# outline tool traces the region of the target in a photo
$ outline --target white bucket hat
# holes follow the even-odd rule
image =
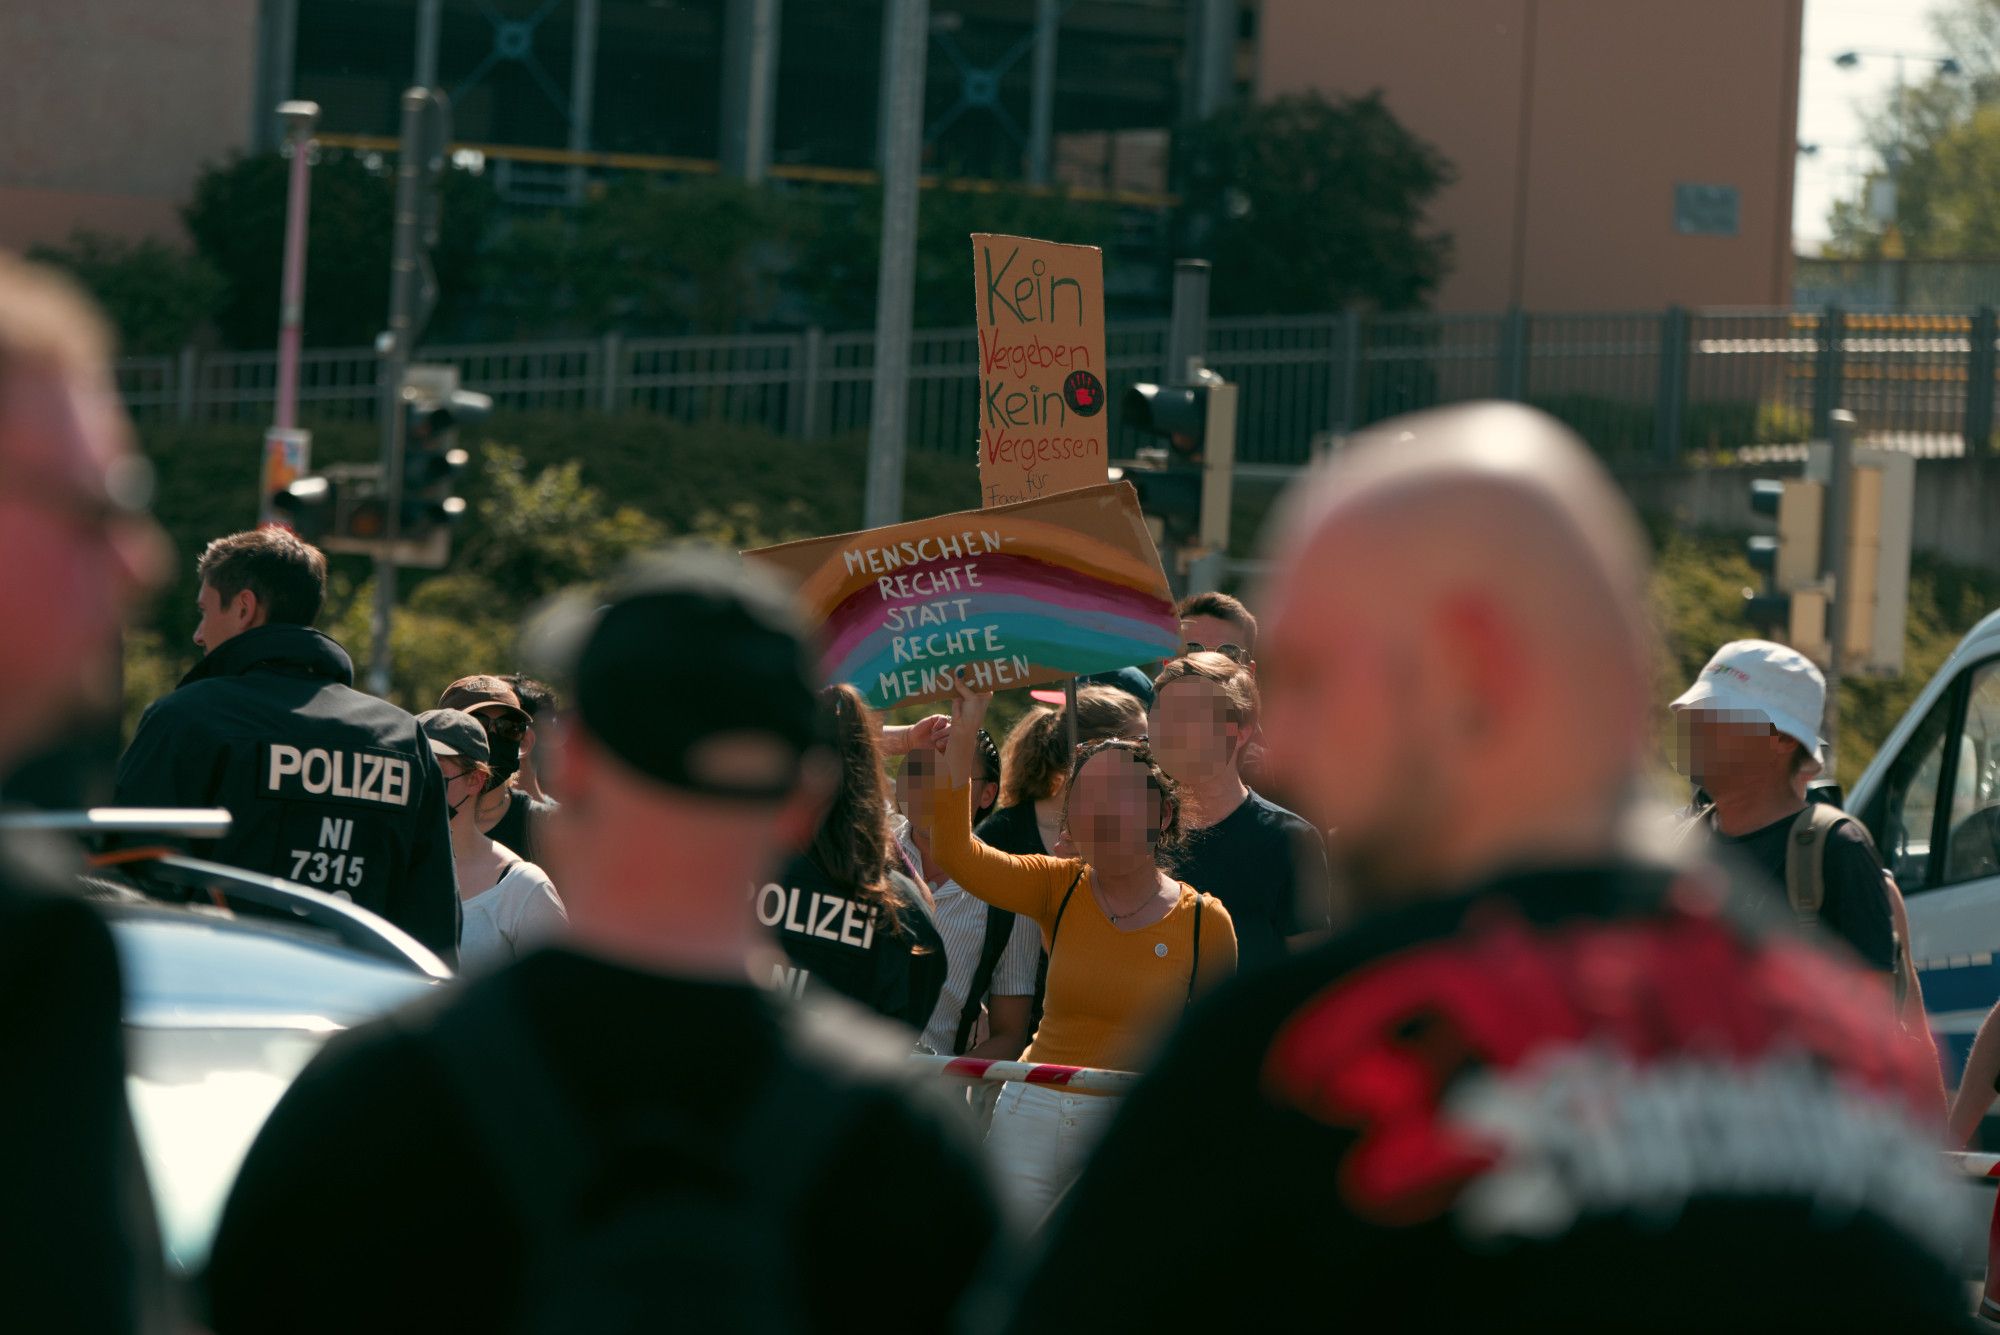
[[[1817,759],[1822,748],[1816,726],[1823,715],[1826,683],[1821,671],[1806,656],[1787,646],[1760,640],[1742,640],[1723,645],[1705,666],[1696,682],[1669,706],[1674,712],[1696,708],[1728,713],[1743,712],[1760,716],[1782,733],[1802,743]]]

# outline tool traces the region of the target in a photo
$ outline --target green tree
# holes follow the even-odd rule
[[[968,327],[975,317],[970,234],[984,232],[1029,236],[1059,242],[1103,247],[1109,285],[1117,263],[1118,219],[1116,211],[1103,204],[1025,188],[997,187],[977,190],[944,188],[924,189],[919,200],[913,310],[916,327]],[[831,193],[815,197],[795,222],[799,258],[791,281],[813,309],[817,322],[833,328],[860,328],[874,325],[880,257],[882,197],[878,187],[851,195]]]
[[[1390,311],[1419,308],[1449,271],[1451,238],[1426,228],[1425,209],[1454,174],[1445,157],[1396,121],[1378,94],[1332,102],[1315,93],[1230,108],[1182,136],[1177,148],[1183,196],[1180,221],[1185,250],[1213,261],[1213,308],[1224,315],[1307,313],[1359,303]]]
[[[173,352],[194,338],[222,296],[224,280],[208,262],[151,237],[137,242],[78,230],[63,245],[35,247],[28,257],[68,270],[99,302],[117,329],[122,352],[141,355]]]
[[[318,347],[369,344],[385,325],[393,228],[394,162],[376,155],[327,150],[312,171],[303,338]],[[238,158],[204,171],[182,216],[202,255],[225,280],[226,291],[215,315],[225,341],[235,348],[260,349],[274,346],[279,307],[289,160],[274,152]],[[439,243],[431,254],[440,299],[429,328],[435,332],[463,318],[478,287],[478,252],[498,205],[486,179],[458,169],[445,172]]]
[[[2000,152],[2000,123],[1989,110],[2000,103],[2000,0],[1959,0],[1930,19],[1937,42],[1956,62],[1955,74],[1927,68],[1919,81],[1895,88],[1864,119],[1864,138],[1880,160],[1849,197],[1835,202],[1829,216],[1830,238],[1824,253],[1837,258],[1919,257],[1930,258],[1987,257],[1999,254],[2000,171],[1994,169],[1995,154]],[[1894,177],[1895,207],[1891,218],[1877,217],[1870,204],[1879,183]]]
[[[636,335],[739,332],[771,321],[781,304],[781,280],[790,263],[791,240],[802,206],[782,190],[715,178],[662,181],[631,177],[618,180],[576,210],[515,219],[498,228],[481,261],[481,317],[492,329],[535,338],[557,333],[596,334],[614,329]]]
[[[622,557],[660,542],[666,534],[660,524],[630,506],[609,507],[603,493],[582,481],[580,462],[574,458],[530,473],[521,452],[504,444],[482,446],[482,486],[474,501],[474,520],[460,541],[458,567],[475,573],[494,589],[504,591],[509,612],[518,613],[541,598],[571,585],[601,578]]]

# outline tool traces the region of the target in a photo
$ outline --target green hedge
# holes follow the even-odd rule
[[[455,539],[457,560],[447,572],[406,572],[395,645],[396,697],[423,706],[452,675],[510,665],[512,628],[550,580],[599,575],[624,549],[664,538],[695,536],[738,547],[851,530],[861,525],[866,446],[858,436],[807,444],[727,424],[684,425],[649,416],[502,414],[483,431],[485,464],[472,470],[466,491],[472,510]],[[134,710],[166,689],[194,658],[194,557],[209,538],[247,526],[256,511],[257,433],[237,427],[149,427],[143,440],[161,475],[157,512],[180,549],[182,573],[158,606],[154,631],[133,636],[128,654],[127,703]],[[1690,681],[1717,645],[1750,633],[1741,619],[1742,591],[1756,582],[1737,536],[1689,533],[1655,522],[1654,604],[1662,632],[1661,705]],[[1920,558],[1913,562],[1906,672],[1896,680],[1852,680],[1844,693],[1841,779],[1851,782],[1945,655],[1979,617],[2000,604],[2000,575],[1962,570]],[[904,514],[922,516],[975,507],[978,499],[973,460],[912,450],[907,463]],[[369,566],[358,558],[336,557],[326,626],[362,660],[366,656]],[[378,445],[372,426],[336,423],[315,432],[316,463],[371,459]],[[1232,547],[1247,555],[1280,488],[1249,482],[1237,489]]]

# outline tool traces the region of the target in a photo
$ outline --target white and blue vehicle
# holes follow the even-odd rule
[[[1865,823],[1906,898],[1910,945],[1949,1084],[1955,1087],[1979,1023],[2000,998],[2000,610],[1988,615],[1966,636],[1886,740],[1844,805]]]

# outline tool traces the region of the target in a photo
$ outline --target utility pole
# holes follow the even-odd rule
[[[579,154],[589,151],[592,134],[597,35],[599,26],[598,0],[576,0],[569,121],[570,125],[568,145],[571,152]],[[569,169],[568,188],[571,204],[581,204],[585,197],[587,182],[585,166],[574,162]]]
[[[727,0],[724,18],[720,160],[722,172],[752,185],[764,181],[771,159],[780,20],[780,0]]]
[[[885,53],[890,59],[883,83],[883,212],[876,326],[874,383],[863,525],[871,528],[895,523],[901,518],[906,444],[906,406],[912,318],[918,193],[929,26],[929,0],[890,0],[885,10]]]
[[[429,89],[436,87],[442,0],[418,0],[415,67],[414,82],[417,87]]]
[[[283,257],[278,345],[277,392],[273,425],[282,430],[296,426],[296,405],[301,344],[311,157],[314,148],[313,131],[320,112],[318,104],[309,101],[286,101],[277,109],[287,128],[287,139],[292,157],[289,167],[286,228]]]
[[[449,135],[426,134],[426,119],[443,114],[442,97],[425,87],[411,87],[402,97],[401,140],[396,186],[388,329],[378,338],[378,387],[381,424],[381,493],[385,500],[385,528],[375,562],[375,587],[369,689],[386,698],[392,685],[390,641],[398,572],[395,547],[400,538],[405,418],[402,395],[416,329],[415,309],[418,295],[420,232],[426,141],[442,144]]]
[[[1821,728],[1827,778],[1837,780],[1837,754],[1839,727],[1839,694],[1843,673],[1846,609],[1851,591],[1844,587],[1842,565],[1847,550],[1853,491],[1854,439],[1857,423],[1853,412],[1841,408],[1830,413],[1831,474],[1825,494],[1825,514],[1821,529],[1820,568],[1823,586],[1829,590],[1826,612],[1828,655],[1825,672],[1826,698]]]
[[[1211,262],[1199,259],[1178,259],[1175,268],[1164,374],[1169,385],[1195,384],[1195,372],[1205,364],[1205,346],[1211,272]]]
[[[1036,0],[1036,21],[1033,39],[1028,176],[1032,185],[1045,186],[1050,183],[1052,172],[1053,107],[1057,59],[1057,34],[1063,6],[1062,0]]]

